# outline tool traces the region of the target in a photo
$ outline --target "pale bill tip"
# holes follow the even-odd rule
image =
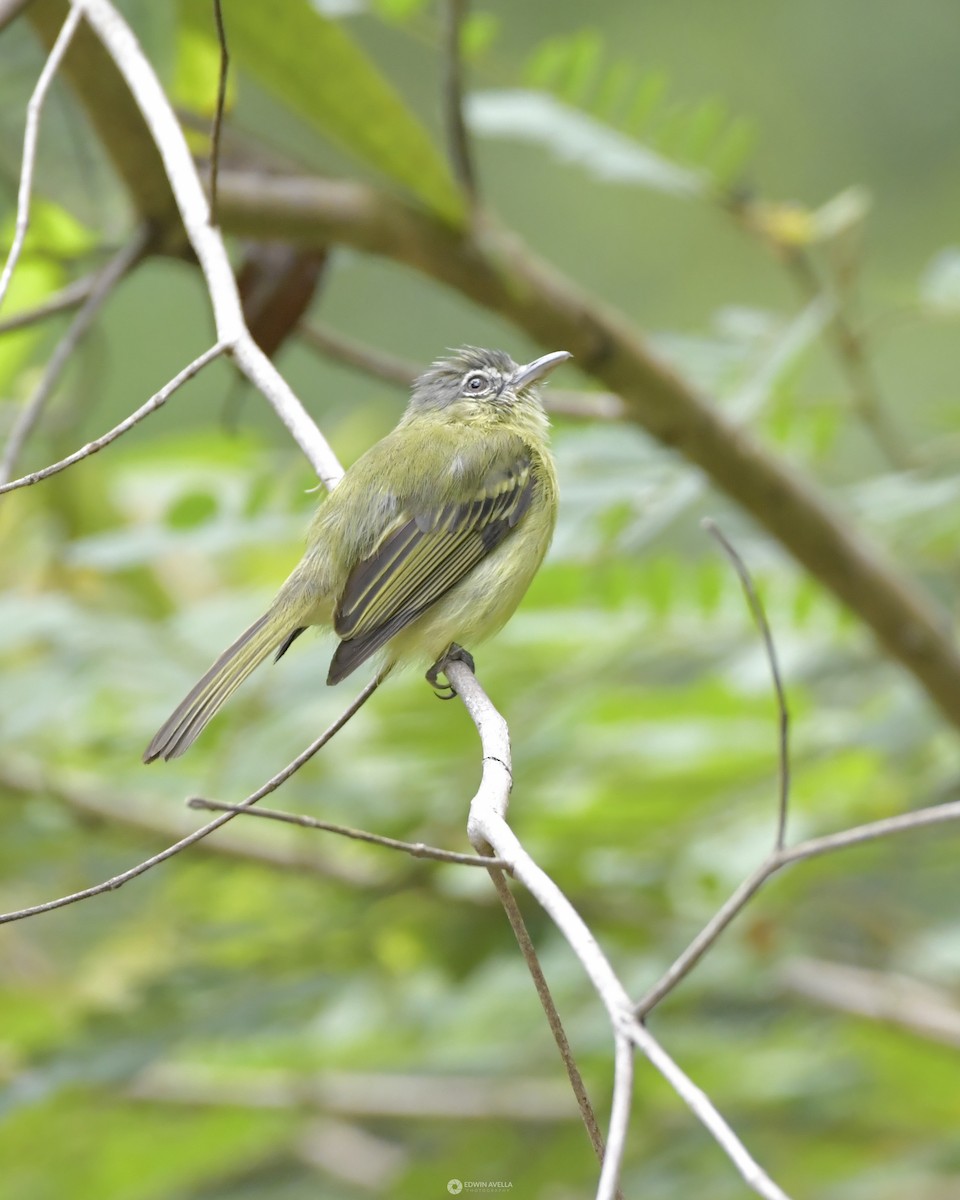
[[[519,367],[515,373],[511,382],[515,388],[522,388],[542,378],[556,367],[573,357],[571,353],[563,350],[549,353]]]

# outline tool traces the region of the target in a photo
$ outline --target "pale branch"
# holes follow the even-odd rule
[[[74,812],[79,820],[88,823],[95,822],[139,836],[166,841],[183,836],[184,814],[171,815],[152,798],[133,804],[130,797],[79,781],[64,773],[51,772],[32,764],[6,759],[0,766],[0,789],[27,799],[49,795]],[[324,856],[272,839],[254,839],[227,831],[206,841],[204,849],[211,854],[339,881],[353,887],[371,889],[382,885],[382,877],[355,861],[346,861],[342,857]]]
[[[162,159],[186,234],[204,275],[213,309],[218,341],[225,342],[236,364],[270,403],[327,487],[335,486],[343,471],[322,434],[271,361],[257,346],[245,323],[240,296],[221,233],[210,224],[210,209],[187,143],[166,94],[131,30],[109,0],[71,0],[75,10],[82,11],[120,71],[145,120]]]
[[[156,854],[108,880],[62,897],[0,915],[1,925],[50,911],[115,890],[170,858],[202,840],[237,816],[238,812],[228,811]],[[379,676],[373,678],[329,728],[284,768],[237,806],[238,810],[249,807],[277,789],[322,748],[350,719],[362,707],[380,684]]]
[[[769,878],[790,864],[882,838],[926,827],[960,820],[960,801],[954,801],[879,820],[834,833],[814,838],[772,852],[740,885],[659,980],[636,1005],[636,1013],[642,1018],[688,974]]]
[[[161,1060],[145,1068],[126,1091],[134,1099],[200,1105],[229,1104],[259,1109],[309,1108],[355,1118],[373,1118],[475,1120],[505,1119],[522,1122],[567,1122],[575,1117],[565,1088],[550,1080],[513,1075],[507,1080],[487,1076],[329,1071],[317,1072],[283,1068],[263,1069]]]
[[[838,1011],[894,1025],[920,1037],[960,1049],[960,1009],[950,993],[902,974],[878,971],[816,959],[798,957],[788,960],[779,973],[782,984],[792,992]]]
[[[443,84],[445,117],[449,152],[454,175],[466,195],[474,205],[477,201],[477,183],[469,135],[463,113],[463,76],[462,31],[464,22],[468,14],[469,0],[443,0],[444,30],[443,45],[444,80]]]
[[[168,400],[171,395],[209,363],[226,352],[228,348],[226,344],[221,342],[210,348],[183,369],[139,408],[112,429],[65,458],[57,462],[0,486],[0,494],[31,485],[58,473],[96,453],[114,441],[158,409]]]
[[[231,805],[199,797],[192,797],[187,802],[188,807],[199,810],[229,812],[325,832],[379,846],[400,851],[414,857],[459,865],[487,868],[492,863],[498,866],[506,865],[487,857],[445,850],[420,843],[413,843],[313,818],[307,815],[280,810],[259,808],[255,809],[239,805]]]
[[[503,870],[494,865],[500,861],[492,857],[484,857],[492,882],[503,907],[531,976],[563,1063],[590,1141],[599,1162],[603,1165],[606,1148],[605,1140],[570,1045],[557,1008],[517,902],[507,883]],[[615,1194],[617,1200],[623,1200],[619,1188]]]
[[[598,1195],[621,1195],[618,1184],[626,1147],[633,1100],[634,1062],[634,1048],[630,1034],[622,1030],[615,1030],[614,1083],[607,1143],[598,1188]]]
[[[467,835],[480,854],[488,849],[511,864],[513,876],[531,892],[575,952],[609,1014],[615,1040],[627,1036],[664,1077],[719,1144],[752,1189],[767,1200],[786,1200],[786,1195],[760,1168],[705,1094],[686,1075],[633,1013],[630,999],[588,927],[552,879],[532,860],[506,822],[506,812],[512,781],[508,727],[466,665],[460,662],[450,662],[443,671],[464,703],[477,728],[483,751],[481,784],[471,804]],[[613,1196],[619,1163],[614,1160],[614,1167],[602,1171],[597,1200],[609,1200]],[[619,1106],[615,1114],[619,1128],[624,1118]]]
[[[948,619],[913,580],[899,573],[885,555],[847,521],[812,483],[736,424],[656,356],[625,316],[608,308],[529,252],[513,232],[499,230],[489,218],[480,232],[456,230],[405,201],[358,182],[221,170],[218,187],[220,224],[226,232],[324,247],[338,242],[404,263],[497,312],[549,348],[564,347],[576,355],[579,365],[621,399],[628,418],[697,465],[771,533],[805,567],[871,628],[884,648],[910,672],[949,721],[960,728],[960,653],[948,632]],[[156,149],[131,117],[129,101],[100,64],[70,66],[77,55],[69,55],[64,67],[115,163],[125,158],[137,168],[121,170],[143,214],[160,204],[167,181],[145,188],[143,181],[156,175]],[[125,64],[125,44],[115,40],[113,56],[140,104],[142,55]],[[27,11],[44,34],[63,0],[35,0]],[[87,0],[100,21],[114,11],[105,0]],[[76,48],[88,46],[81,28]]]
[[[36,426],[58,383],[62,374],[78,347],[91,329],[110,295],[125,276],[141,259],[149,246],[151,231],[145,223],[136,232],[129,242],[118,251],[96,275],[85,299],[48,360],[37,386],[23,407],[14,423],[0,457],[0,486],[9,482],[17,461],[30,435]]]
[[[914,581],[907,577],[802,474],[740,426],[655,355],[628,319],[582,290],[528,250],[516,234],[500,230],[489,220],[478,234],[455,230],[404,201],[359,182],[300,176],[283,178],[245,171],[221,171],[220,216],[224,230],[252,238],[282,235],[300,244],[342,243],[407,265],[456,290],[526,331],[540,345],[572,351],[579,367],[621,398],[629,419],[698,466],[785,546],[793,557],[871,628],[887,652],[909,670],[948,720],[960,728],[960,652],[949,633],[949,620]]]
[[[218,178],[220,155],[221,132],[223,121],[229,65],[229,52],[223,18],[221,0],[213,0],[213,7],[220,57],[215,113],[211,133],[211,149],[209,175],[209,188],[211,223],[215,227],[218,223]]]
[[[42,110],[50,87],[74,34],[79,26],[82,14],[73,8],[67,15],[45,62],[27,106],[23,149],[18,191],[14,238],[0,275],[0,307],[5,298],[13,272],[19,258],[29,226],[30,201]]]
[[[168,240],[157,244],[181,252],[183,247],[183,233],[178,221],[174,200],[161,158],[126,84],[116,65],[88,23],[81,23],[63,63],[61,74],[70,84],[119,178],[127,189],[139,218],[148,221],[159,231],[166,233]],[[23,15],[47,49],[52,45],[70,7],[70,0],[31,0]]]
[[[750,1188],[768,1200],[790,1200],[787,1195],[758,1165],[724,1120],[708,1096],[685,1075],[640,1021],[628,1026],[629,1035],[671,1086],[679,1093],[707,1130],[722,1147]]]
[[[719,544],[731,563],[739,579],[753,619],[761,636],[774,688],[778,715],[778,812],[775,843],[776,850],[782,849],[785,843],[789,803],[790,781],[789,734],[789,711],[774,641],[765,612],[745,562],[721,529],[707,517],[701,524]]]
[[[35,307],[18,312],[0,321],[0,336],[28,328],[58,314],[75,309],[85,301],[93,287],[96,276],[92,274],[69,284]]]

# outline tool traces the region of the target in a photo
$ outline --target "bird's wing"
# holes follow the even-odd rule
[[[536,481],[530,455],[524,451],[487,473],[468,499],[418,511],[406,508],[385,532],[373,553],[354,567],[340,596],[333,627],[342,640],[331,663],[328,683],[340,681],[462,579],[503,541],[524,515],[533,497]]]

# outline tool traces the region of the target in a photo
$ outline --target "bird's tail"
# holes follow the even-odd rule
[[[168,760],[184,753],[215,714],[245,679],[274,649],[282,652],[302,629],[287,615],[281,615],[272,607],[226,649],[176,708],[154,737],[144,752],[143,761],[149,763],[160,757]]]

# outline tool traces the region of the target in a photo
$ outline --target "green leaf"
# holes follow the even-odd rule
[[[438,152],[428,133],[385,77],[338,23],[323,16],[305,0],[284,0],[276,5],[246,4],[228,6],[225,15],[228,43],[232,59],[271,93],[336,144],[408,189],[434,212],[452,222],[460,223],[464,205],[443,156]],[[182,27],[192,35],[214,37],[207,7],[190,0],[181,0]]]
[[[704,181],[699,173],[675,164],[604,124],[547,94],[517,89],[480,92],[469,97],[467,108],[468,121],[473,130],[482,135],[539,143],[563,160],[577,164],[590,174],[605,181],[631,184],[682,197],[692,197],[703,193]]]

